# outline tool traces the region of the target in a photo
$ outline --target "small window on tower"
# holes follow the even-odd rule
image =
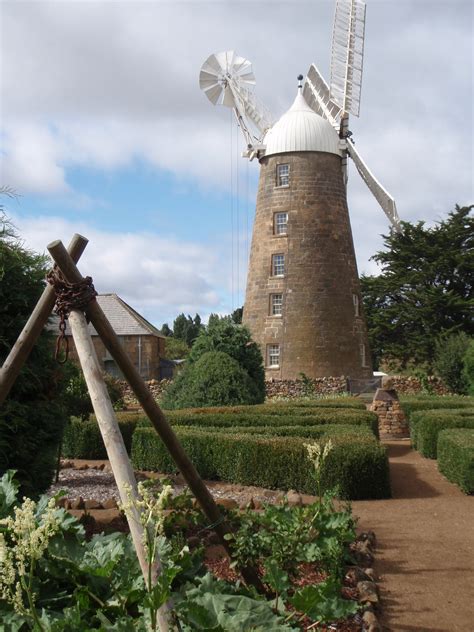
[[[285,258],[284,254],[273,254],[272,257],[272,276],[284,276],[285,272]]]
[[[289,186],[289,164],[278,164],[277,168],[276,187],[284,187]]]
[[[274,235],[286,235],[288,231],[288,212],[278,212],[274,214]]]
[[[271,344],[267,346],[267,366],[271,368],[278,368],[280,364],[280,344]]]
[[[359,296],[356,294],[352,294],[353,298],[354,312],[356,317],[359,317],[360,315]]]
[[[283,294],[270,294],[270,316],[282,316],[283,300]]]
[[[366,348],[365,344],[361,344],[360,346],[361,364],[362,367],[366,367],[368,366],[367,362],[366,353]]]

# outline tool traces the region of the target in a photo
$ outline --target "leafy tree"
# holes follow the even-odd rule
[[[193,345],[189,358],[190,363],[196,362],[203,354],[209,351],[222,351],[234,358],[247,372],[256,385],[262,402],[265,396],[265,376],[262,356],[259,348],[252,339],[249,330],[244,326],[234,324],[229,317],[219,318],[209,318],[207,329],[200,334]]]
[[[58,446],[66,418],[66,411],[61,397],[64,388],[63,371],[53,359],[53,344],[50,336],[45,330],[38,340],[0,412],[0,475],[10,469],[15,469],[24,494],[35,494],[45,490],[50,484],[54,471]],[[0,366],[4,362],[43,290],[47,259],[25,248],[22,244],[5,216],[0,216]]]
[[[161,333],[166,337],[172,337],[173,335],[173,331],[166,322],[165,322],[161,328]]]
[[[185,341],[178,339],[174,337],[168,337],[165,342],[165,357],[170,360],[177,360],[186,358],[190,352],[190,348]]]
[[[464,358],[470,343],[470,338],[463,332],[443,337],[436,342],[434,362],[434,367],[436,371],[451,391],[458,394],[466,394],[468,385],[463,373],[464,363]]]
[[[373,258],[383,269],[379,276],[361,276],[361,284],[368,325],[370,342],[376,367],[383,360],[397,364],[402,369],[414,365],[423,365],[428,369],[432,368],[435,351],[435,341],[439,336],[463,331],[470,336],[474,334],[474,321],[472,317],[474,272],[474,219],[471,212],[473,207],[457,207],[445,219],[429,229],[422,221],[415,224],[403,221],[401,232],[384,236],[385,250],[377,252]]]
[[[232,312],[231,317],[232,322],[236,324],[240,324],[242,323],[243,311],[243,307],[239,307]]]
[[[256,384],[234,358],[221,351],[211,351],[205,353],[195,362],[189,365],[176,379],[166,393],[163,402],[165,408],[179,408],[234,405],[245,404],[254,404],[262,401]]]
[[[182,312],[175,320],[173,324],[173,334],[175,338],[185,341],[190,347],[204,327],[201,322],[201,317],[197,313],[193,319],[189,314],[187,317]]]

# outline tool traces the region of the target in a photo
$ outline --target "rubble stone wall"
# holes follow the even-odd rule
[[[296,398],[307,395],[339,395],[347,392],[347,379],[343,376],[337,377],[322,377],[307,381],[295,380],[275,380],[266,382],[266,393],[267,399],[280,398]],[[423,385],[417,377],[395,376],[392,379],[393,387],[399,395],[420,394],[424,390]],[[153,380],[146,382],[155,398],[159,399],[171,380]],[[448,395],[449,391],[439,378],[433,376],[428,378],[429,387],[434,395]],[[137,405],[137,401],[126,382],[121,382],[125,404],[132,407]]]

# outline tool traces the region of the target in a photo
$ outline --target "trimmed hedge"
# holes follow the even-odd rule
[[[78,418],[72,417],[66,426],[63,437],[61,454],[66,458],[91,459],[108,459],[107,454],[97,422],[93,415],[89,420],[85,421]],[[118,425],[124,441],[127,453],[131,454],[132,438],[140,416],[132,413],[123,413],[117,415]]]
[[[446,409],[474,408],[474,397],[458,396],[427,396],[423,397],[400,397],[400,404],[410,423],[411,421],[411,417],[414,412],[423,410]]]
[[[430,410],[413,413],[410,428],[413,446],[424,456],[430,458],[437,458],[437,444],[439,432],[444,429],[451,428],[474,428],[474,409],[460,409]]]
[[[448,429],[440,431],[438,442],[438,467],[441,473],[450,481],[457,484],[465,493],[474,493],[474,429]]]
[[[325,439],[343,436],[353,436],[359,440],[366,439],[370,442],[376,442],[376,438],[368,427],[364,426],[322,424],[324,425],[288,426],[268,426],[264,427],[260,426],[214,427],[206,427],[205,431],[210,432],[242,434],[249,434],[253,436],[297,437],[309,439]]]
[[[193,409],[167,412],[167,417],[171,424],[180,426],[207,427],[211,426],[220,427],[250,426],[254,427],[285,426],[310,426],[326,424],[366,426],[378,437],[378,419],[374,412],[351,409],[299,409],[292,411],[287,411],[283,414],[263,414],[259,412],[253,412],[254,406],[249,411],[228,413],[224,412],[200,414]],[[140,422],[140,426],[146,425],[150,422]]]
[[[284,415],[295,411],[296,410],[301,414],[310,414],[311,409],[335,409],[366,410],[365,404],[358,398],[343,398],[312,400],[296,400],[280,402],[268,402],[264,404],[250,405],[229,406],[194,408],[182,409],[174,412],[182,413],[187,412],[195,414],[216,414],[253,413],[273,415]]]
[[[305,446],[307,439],[296,437],[272,437],[231,432],[221,432],[185,427],[176,427],[176,433],[182,445],[203,478],[286,490],[295,489],[304,493],[315,493],[312,465],[308,461]],[[329,455],[323,475],[323,487],[327,489],[338,486],[340,498],[357,499],[390,498],[388,461],[385,448],[373,440],[366,437],[359,438],[353,435],[331,437],[335,447]],[[134,435],[132,449],[132,462],[135,468],[171,473],[177,470],[162,442],[152,428],[137,428]]]

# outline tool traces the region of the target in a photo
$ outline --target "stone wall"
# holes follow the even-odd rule
[[[275,380],[266,382],[266,394],[268,399],[283,397],[296,398],[306,395],[314,394],[317,395],[328,395],[341,394],[347,391],[347,382],[345,377],[323,377],[312,380],[308,383],[300,380]]]
[[[451,394],[449,390],[439,377],[431,376],[427,377],[427,383],[425,386],[419,378],[410,376],[392,376],[393,386],[399,395],[401,394],[406,395],[414,394],[415,395],[424,392],[430,392],[435,395],[446,395]]]
[[[266,393],[267,399],[280,398],[296,398],[313,394],[317,396],[326,395],[339,395],[347,392],[347,379],[343,376],[337,377],[322,377],[304,382],[300,380],[266,380]],[[393,388],[400,394],[420,394],[423,390],[423,386],[418,378],[402,376],[393,376],[392,380]],[[146,382],[155,398],[159,399],[171,380],[160,380],[153,379]],[[449,391],[439,378],[432,376],[428,378],[428,383],[434,394],[441,395],[448,395]],[[136,399],[127,383],[123,381],[121,382],[125,405],[132,407],[137,405]]]

